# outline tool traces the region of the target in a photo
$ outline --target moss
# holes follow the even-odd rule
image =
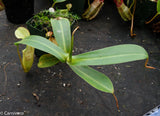
[[[76,20],[77,20],[81,19],[76,15],[71,14],[73,13],[67,12],[66,13],[66,9],[62,10],[56,10],[54,13],[50,12],[48,11],[50,10],[45,10],[40,12],[34,16],[30,23],[31,23],[31,25],[35,28],[39,29],[39,30],[44,32],[51,31],[52,31],[52,29],[50,21],[51,18],[62,17],[68,18],[71,24]]]

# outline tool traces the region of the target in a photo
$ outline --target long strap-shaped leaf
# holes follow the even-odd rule
[[[113,85],[111,81],[107,76],[102,73],[97,71],[90,67],[86,66],[74,66],[70,65],[71,69],[78,75],[88,83],[92,86],[101,91],[109,93],[114,93],[114,90]]]
[[[51,54],[57,58],[62,62],[65,62],[67,55],[61,48],[51,42],[45,38],[40,36],[34,35],[30,35],[32,36],[27,37],[24,39],[20,41],[15,43],[15,45],[21,44],[25,44],[33,47],[37,49],[41,50],[50,54]]]
[[[105,48],[89,52],[74,56],[73,56],[72,60],[71,65],[104,65],[115,64],[127,62],[132,61],[140,60],[148,58],[148,55],[144,48],[141,47],[137,45],[127,44],[122,44],[124,45],[119,45]]]
[[[71,35],[70,24],[69,20],[64,18],[59,18],[61,19],[51,19],[51,23],[55,38],[57,42],[59,47],[60,47],[67,53],[69,53],[71,49]]]

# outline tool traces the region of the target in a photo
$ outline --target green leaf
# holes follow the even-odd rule
[[[157,3],[157,11],[159,15],[160,13],[160,0],[158,0]]]
[[[51,23],[54,35],[59,47],[60,47],[67,53],[69,53],[71,49],[71,36],[70,23],[68,19],[64,18],[59,18],[61,19],[51,19]]]
[[[37,49],[41,50],[50,54],[51,54],[57,58],[62,62],[65,62],[66,61],[66,57],[69,55],[67,54],[59,47],[50,41],[43,37],[35,35],[30,35],[32,36],[27,37],[24,39],[20,41],[15,43],[15,45],[21,44],[25,44],[33,47]]]
[[[17,28],[15,32],[15,36],[19,39],[24,39],[26,37],[30,36],[30,32],[28,31],[29,30],[23,27],[18,27],[20,28]]]
[[[42,55],[39,59],[38,67],[41,68],[51,67],[52,66],[58,63],[60,61],[58,59],[53,56],[49,54],[46,54]]]
[[[54,0],[54,2],[58,3],[66,1],[67,0]]]
[[[105,48],[89,52],[74,56],[73,55],[72,62],[69,64],[74,65],[106,65],[122,63],[133,61],[140,60],[148,58],[148,55],[144,48],[141,47],[137,45],[127,44],[122,44],[124,45],[119,45]]]
[[[71,69],[78,75],[88,83],[92,86],[101,91],[109,93],[114,93],[114,90],[113,85],[111,81],[107,76],[102,73],[95,70],[87,66],[74,66],[70,65]]]

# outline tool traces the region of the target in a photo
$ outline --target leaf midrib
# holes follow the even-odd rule
[[[65,39],[64,34],[64,32],[63,27],[61,22],[59,22],[62,33],[62,42],[63,40],[62,44],[63,42],[64,51],[67,52],[66,43],[64,37]]]
[[[64,55],[60,54],[57,50],[53,49],[49,46],[41,42],[31,39],[30,40],[30,41],[38,43],[46,47],[52,51],[53,51],[59,55],[63,60],[65,60]],[[38,48],[37,47],[37,49],[38,49]]]
[[[108,89],[109,88],[103,85],[97,81],[95,79],[91,78],[92,77],[88,75],[79,69],[75,67],[73,68],[75,68],[80,72],[91,79],[93,81],[99,85],[101,85],[105,90],[106,88],[108,92],[109,91],[111,90],[109,89]]]
[[[80,60],[90,60],[93,59],[93,60],[97,60],[98,59],[99,60],[99,59],[105,59],[105,58],[114,58],[115,57],[135,56],[135,55],[144,56],[144,54],[142,55],[142,54],[124,54],[124,55],[105,56],[105,57],[103,56],[101,57],[99,56],[99,57],[94,57],[94,58],[92,57],[85,58],[83,56],[79,56],[78,55],[73,58],[75,61],[76,59],[80,59]],[[81,57],[79,58],[79,57]],[[100,58],[99,57],[100,57]]]

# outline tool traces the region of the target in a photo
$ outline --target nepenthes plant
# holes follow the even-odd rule
[[[130,0],[127,0],[127,6],[124,2],[124,0],[114,0],[115,3],[119,13],[121,17],[124,21],[131,21],[130,36],[133,37],[137,34],[134,34],[133,31],[133,27],[134,17],[136,6],[136,0],[133,0],[130,6],[129,5]],[[132,8],[133,6],[133,10],[131,10]]]
[[[136,0],[132,0],[134,1],[132,3],[129,8],[128,5],[125,4],[123,0],[113,0],[115,3],[119,13],[121,17],[124,21],[130,21],[131,19],[131,28],[130,33],[131,37],[135,36],[135,34],[133,34],[133,26],[134,16],[136,4]],[[88,0],[88,7],[86,11],[82,14],[82,18],[86,19],[87,20],[91,20],[96,17],[104,4],[104,0],[94,0],[90,5],[90,0]],[[133,12],[132,14],[131,11],[131,10],[134,5]]]
[[[95,88],[103,92],[114,94],[113,95],[116,101],[118,108],[118,101],[114,93],[114,88],[112,83],[110,79],[104,74],[90,67],[91,66],[102,65],[107,65],[123,63],[133,61],[147,59],[148,62],[148,54],[144,48],[140,46],[132,44],[125,44],[108,47],[88,52],[77,55],[72,55],[73,48],[74,42],[74,34],[78,28],[75,29],[71,35],[70,23],[68,19],[59,17],[55,19],[51,19],[51,23],[55,39],[57,43],[53,42],[43,37],[36,35],[30,35],[28,30],[23,27],[19,27],[15,32],[16,37],[23,40],[14,43],[17,47],[18,53],[22,66],[25,72],[29,71],[33,63],[34,53],[33,55],[34,51],[35,48],[43,51],[47,53],[43,55],[39,58],[38,67],[43,68],[49,67],[53,66],[58,63],[64,63],[68,64],[71,69],[79,76],[88,83]],[[25,50],[23,50],[23,57],[22,59],[19,50],[19,44],[23,44],[27,46]],[[147,61],[145,64],[146,68],[147,66]]]
[[[137,2],[140,3],[140,2],[144,2],[147,7],[147,5],[148,2],[157,2],[157,12],[155,16],[150,20],[145,23],[148,24],[154,20],[160,13],[160,0],[138,0],[140,1],[134,0],[113,0],[116,5],[118,12],[121,17],[124,21],[131,21],[130,31],[130,35],[131,37],[135,37],[136,35],[133,31],[134,25],[134,21],[137,4]],[[86,19],[87,20],[91,20],[95,18],[97,16],[101,9],[104,4],[104,0],[93,0],[92,4],[91,2],[90,4],[90,0],[88,0],[88,7],[86,11],[82,14],[82,18]],[[139,12],[140,15],[143,15],[143,12]],[[159,22],[156,24],[159,25]],[[145,11],[148,12],[148,10]],[[148,8],[150,8],[149,6]],[[143,10],[145,10],[144,8]]]
[[[143,12],[145,11],[145,12],[151,11],[151,10],[147,10],[149,9],[154,9],[149,5],[149,1],[151,4],[151,2],[155,2],[157,3],[156,7],[157,5],[157,12],[155,16],[153,16],[153,18],[145,23],[148,24],[154,20],[160,13],[160,0],[138,0],[140,1],[134,0],[126,0],[127,5],[125,5],[123,0],[114,0],[114,2],[115,2],[118,9],[120,15],[124,21],[131,21],[130,34],[131,37],[135,37],[137,35],[133,32],[134,22],[134,21],[136,9],[138,9],[138,7],[143,7],[139,9],[143,10],[143,11],[141,11],[138,12],[140,17],[141,14],[144,18],[142,19],[148,18],[146,17],[144,17],[144,16],[148,13],[146,13]],[[140,6],[140,2],[141,3],[144,2],[142,6]],[[152,15],[154,13],[153,10],[152,10]],[[139,6],[137,6],[138,4],[139,2]],[[143,16],[143,14],[143,13],[145,14]],[[146,7],[143,6],[145,5]]]

